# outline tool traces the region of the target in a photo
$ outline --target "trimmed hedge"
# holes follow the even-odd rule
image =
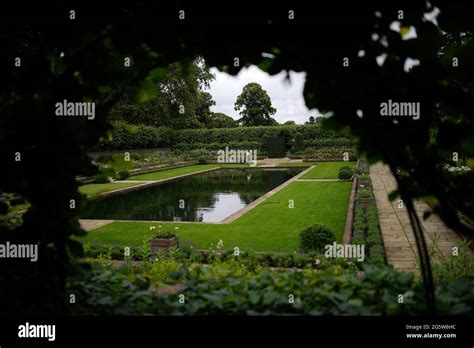
[[[156,127],[140,125],[141,126],[127,124],[127,123],[121,121],[119,122],[114,122],[112,131],[111,131],[109,139],[102,139],[96,147],[90,150],[95,151],[101,151],[124,150],[132,149],[155,148],[168,147],[172,144],[173,132],[171,129],[163,127],[158,128]]]
[[[296,138],[298,134],[301,134],[305,143],[323,140],[328,142],[332,145],[341,140],[344,139],[343,143],[349,141],[350,146],[354,144],[354,140],[348,131],[331,131],[323,129],[318,125],[309,125],[285,126],[281,125],[279,126],[242,127],[223,129],[191,129],[179,130],[175,132],[175,143],[182,143],[192,144],[201,143],[220,143],[224,144],[230,142],[249,142],[254,141],[261,142],[262,138],[267,138],[277,136],[284,136],[288,142]]]
[[[300,145],[302,141],[305,146],[351,146],[357,143],[348,130],[333,131],[324,129],[319,125],[288,125],[207,129],[195,129],[173,130],[169,128],[138,125],[131,125],[119,120],[119,122],[113,122],[113,126],[108,139],[104,139],[91,151],[106,151],[132,149],[171,147],[186,150],[199,148],[220,149],[226,146],[237,148],[249,148],[263,150],[263,146],[268,138],[276,136],[284,136],[288,151],[297,140]]]

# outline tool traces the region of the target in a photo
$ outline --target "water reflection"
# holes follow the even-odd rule
[[[232,214],[272,189],[278,186],[298,173],[302,169],[280,170],[242,169],[222,169],[198,175],[184,178],[175,181],[159,185],[155,185],[123,193],[95,199],[89,203],[81,215],[82,218],[99,219],[131,220],[184,221],[218,222]]]

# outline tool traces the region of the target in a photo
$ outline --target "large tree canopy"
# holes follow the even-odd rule
[[[207,126],[209,128],[233,128],[238,126],[238,123],[231,117],[223,113],[219,112],[212,112],[209,118],[209,122]]]
[[[1,220],[1,239],[40,244],[40,257],[36,264],[1,263],[0,289],[19,296],[0,296],[3,313],[56,313],[63,309],[65,301],[64,283],[67,275],[76,269],[71,268],[70,255],[80,255],[81,247],[71,236],[83,233],[77,221],[77,213],[82,205],[75,176],[93,172],[84,150],[104,138],[110,125],[107,121],[108,110],[125,94],[145,103],[153,98],[154,81],[166,80],[170,65],[178,61],[185,64],[202,55],[210,65],[235,76],[244,65],[255,64],[272,75],[284,71],[306,71],[304,95],[307,108],[332,113],[325,126],[338,127],[347,126],[361,139],[360,148],[372,160],[383,160],[390,166],[398,182],[400,195],[406,203],[413,225],[418,225],[411,199],[425,195],[434,195],[439,201],[438,212],[445,222],[455,228],[462,228],[461,215],[474,221],[474,178],[472,172],[458,173],[447,170],[445,166],[454,165],[453,152],[468,158],[474,157],[473,104],[474,49],[472,11],[451,1],[432,0],[428,2],[382,1],[370,4],[331,2],[311,3],[311,10],[295,3],[292,18],[288,9],[266,4],[260,9],[240,3],[229,13],[227,8],[200,6],[192,8],[141,1],[123,4],[118,1],[106,7],[76,8],[75,19],[70,18],[71,7],[58,4],[52,9],[43,4],[23,6],[17,11],[4,9],[0,32],[2,43],[0,71],[5,82],[0,91],[2,110],[0,139],[1,161],[6,169],[0,172],[0,191],[18,193],[32,204],[19,226]],[[96,119],[56,117],[53,105],[65,99],[72,101],[95,101]],[[381,117],[380,104],[388,101],[421,103],[420,119]],[[403,68],[409,59],[416,59],[421,63],[409,71]],[[423,251],[423,235],[415,228],[419,249]],[[126,57],[133,57],[131,67],[125,67],[123,63]],[[434,17],[437,7],[440,11],[435,21]],[[179,16],[179,11],[184,9],[185,17]],[[77,203],[71,209],[71,199]],[[421,265],[426,269],[426,258]]]
[[[257,83],[248,83],[243,89],[241,94],[237,98],[234,109],[240,112],[241,118],[237,121],[244,126],[257,126],[274,125],[276,121],[271,116],[277,111],[272,105],[271,100],[266,91]]]
[[[210,107],[215,104],[210,94],[203,91],[209,88],[211,82],[215,77],[205,65],[203,59],[199,58],[187,65],[179,62],[170,64],[164,76],[151,76],[147,81],[153,87],[149,89],[152,97],[140,99],[140,94],[124,95],[112,109],[109,116],[110,120],[122,120],[132,124],[141,124],[160,127],[168,127],[176,129],[205,127],[209,121]]]

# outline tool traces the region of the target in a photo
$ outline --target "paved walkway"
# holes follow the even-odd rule
[[[101,220],[85,219],[81,219],[79,220],[81,228],[85,230],[86,231],[88,231],[101,227],[110,223],[114,221],[112,220]]]
[[[379,216],[380,225],[386,251],[387,261],[399,270],[418,273],[419,269],[416,259],[417,254],[415,241],[406,208],[398,208],[398,199],[392,202],[389,201],[388,194],[396,189],[397,185],[395,179],[391,173],[389,167],[380,163],[378,163],[370,167],[370,173]],[[437,215],[433,214],[426,220],[423,220],[423,213],[431,208],[425,203],[416,201],[415,208],[422,224],[426,240],[429,246],[433,247],[433,241],[436,241],[437,250],[441,252],[445,256],[452,253],[453,247],[457,245],[459,238],[452,230],[445,225]]]

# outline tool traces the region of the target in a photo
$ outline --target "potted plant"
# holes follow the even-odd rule
[[[159,231],[153,238],[149,239],[150,253],[152,257],[156,256],[158,252],[162,252],[166,257],[169,253],[169,249],[173,247],[179,247],[179,236],[175,233],[169,230],[161,230],[161,227]]]

